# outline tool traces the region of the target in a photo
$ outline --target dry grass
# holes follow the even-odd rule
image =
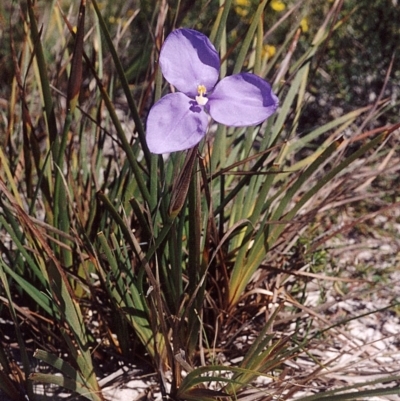
[[[200,311],[187,302],[189,295],[182,293],[168,305],[176,307],[175,315],[167,312],[165,300],[171,295],[152,285],[159,265],[173,266],[172,261],[150,256],[140,295],[148,307],[139,317],[147,313],[154,318],[146,321],[146,327],[171,340],[171,358],[150,353],[132,321],[137,309],[126,307],[115,288],[121,279],[124,296],[134,290],[124,280],[142,275],[142,255],[134,246],[145,253],[158,238],[154,234],[165,222],[142,198],[129,162],[129,152],[138,135],[127,98],[114,85],[118,80],[111,58],[107,55],[92,63],[86,60],[79,115],[68,128],[65,167],[61,188],[65,185],[67,228],[54,224],[54,207],[51,188],[60,170],[41,171],[42,164],[51,152],[37,73],[28,54],[34,47],[28,33],[15,38],[14,68],[15,76],[11,86],[1,90],[5,98],[0,100],[0,124],[7,132],[2,140],[3,166],[11,166],[10,170],[1,172],[0,236],[2,261],[39,288],[37,299],[45,293],[44,304],[38,308],[11,275],[1,283],[0,355],[4,376],[13,378],[13,383],[26,385],[26,369],[19,364],[20,332],[31,364],[33,352],[38,348],[67,359],[75,366],[74,351],[81,337],[73,337],[75,325],[44,311],[51,287],[43,286],[31,265],[47,268],[53,262],[64,282],[70,284],[64,294],[74,292],[70,299],[78,299],[88,340],[88,350],[102,387],[115,376],[115,383],[129,383],[133,375],[140,380],[141,392],[153,397],[153,388],[169,378],[170,368],[174,364],[180,381],[192,368],[215,365],[239,366],[268,323],[264,350],[270,348],[265,357],[270,370],[237,398],[244,400],[293,399],[327,391],[368,382],[377,389],[388,376],[388,387],[399,385],[400,345],[397,334],[400,330],[400,259],[400,190],[397,184],[400,165],[398,125],[391,128],[390,135],[340,172],[310,198],[293,217],[286,220],[287,213],[334,168],[390,127],[377,127],[375,118],[389,103],[380,96],[345,127],[332,127],[304,148],[294,128],[302,111],[296,99],[305,93],[294,94],[279,132],[291,137],[288,142],[281,141],[260,153],[256,152],[260,132],[253,132],[257,140],[244,151],[241,147],[242,133],[229,132],[232,150],[226,165],[212,159],[216,141],[212,142],[201,162],[206,174],[210,168],[212,180],[201,176],[202,213],[210,213],[208,221],[198,230],[198,238],[208,237],[201,255],[208,270],[200,312],[199,339],[194,342],[189,368],[176,362],[172,353],[180,344],[175,341],[186,321]],[[251,176],[277,177],[265,201],[270,201],[283,188],[291,188],[313,162],[320,160],[314,149],[323,154],[322,161],[297,191],[277,220],[268,221],[265,227],[285,227],[269,250],[236,303],[227,304],[230,274],[240,249],[230,247],[250,213],[231,224],[232,215],[240,216],[245,197],[230,202],[223,212],[212,214],[222,181],[226,192],[233,191],[242,177],[250,177],[244,188],[250,188]],[[50,63],[51,96],[54,101],[57,132],[61,132],[66,114],[67,71],[70,61],[70,27],[60,18],[63,35],[51,37],[45,35],[54,63]],[[188,227],[174,232],[195,219],[187,212],[168,234],[170,242],[163,242],[161,248],[171,255],[179,243],[178,257],[187,268],[179,273],[184,287],[191,279],[189,270],[193,248],[187,240]],[[156,80],[153,62],[136,68],[130,81],[141,117],[145,119]],[[120,21],[115,29],[122,62],[128,62],[129,54],[120,49],[130,46],[123,30],[135,25],[137,16],[133,13],[125,26]],[[167,3],[163,2],[154,28],[156,45],[161,37]],[[135,147],[134,161],[139,163],[139,177],[148,177],[146,156]],[[97,32],[90,28],[85,44],[97,58]],[[100,93],[105,87],[112,94],[115,120]],[[282,98],[286,97],[300,67],[293,71],[281,89]],[[260,212],[249,237],[256,238],[266,212]],[[160,382],[146,381],[149,366],[156,367]],[[172,156],[166,168],[166,177],[172,177],[177,171],[170,164],[180,162]],[[338,151],[326,156],[322,144],[338,145]],[[301,152],[282,156],[292,145],[301,148]],[[271,211],[286,196],[283,192],[272,202]],[[136,366],[134,373],[121,373],[120,366],[131,370],[132,360]],[[148,46],[150,60],[157,54],[157,46]],[[250,171],[265,154],[266,158],[258,169]],[[12,302],[6,297],[8,284],[12,290]],[[211,164],[222,165],[221,170],[211,171]],[[62,304],[58,293],[50,302]],[[139,393],[123,396],[142,399]],[[395,400],[388,394],[378,400]],[[100,234],[104,236],[104,245],[97,242]],[[275,69],[285,72],[278,62]],[[249,241],[249,254],[255,245]],[[168,189],[171,183],[166,182],[161,186]],[[103,76],[98,75],[100,62]],[[38,263],[29,264],[28,257]]]

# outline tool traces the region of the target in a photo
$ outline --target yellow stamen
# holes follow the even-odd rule
[[[205,95],[207,91],[205,86],[203,85],[198,85],[197,89],[198,93],[198,96],[196,96],[196,100],[199,105],[203,106],[208,102],[208,98],[205,97],[204,95]]]

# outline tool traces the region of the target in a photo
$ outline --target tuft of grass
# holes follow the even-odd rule
[[[370,189],[397,173],[399,123],[383,122],[394,106],[383,94],[324,123],[304,123],[327,48],[355,11],[344,12],[344,1],[338,0],[322,5],[312,0],[273,4],[267,0],[240,5],[233,1],[187,3],[143,2],[140,9],[130,1],[119,10],[116,4],[81,0],[79,7],[62,2],[50,6],[29,1],[2,6],[10,23],[7,29],[12,75],[7,84],[7,111],[1,114],[8,131],[0,146],[0,310],[3,318],[12,320],[22,364],[14,364],[10,345],[0,337],[0,388],[11,400],[36,399],[35,382],[57,385],[93,401],[102,400],[96,352],[106,352],[138,363],[145,360],[157,374],[162,396],[177,400],[256,399],[352,399],[399,393],[398,387],[366,388],[399,380],[391,367],[382,378],[330,388],[316,395],[300,394],[308,385],[323,383],[339,356],[327,361],[317,354],[332,345],[328,336],[349,338],[342,326],[363,318],[363,314],[332,320],[328,317],[336,303],[383,289],[357,277],[342,277],[340,260],[335,271],[327,271],[333,240],[398,207],[398,193],[387,186],[377,193]],[[170,90],[157,65],[160,47],[168,32],[181,25],[193,27],[209,34],[222,56],[221,76],[249,70],[272,82],[280,101],[279,112],[263,124],[248,128],[233,128],[211,125],[211,133],[197,148],[163,157],[151,154],[146,146],[145,120],[151,105]],[[53,368],[49,374],[36,371],[31,362],[32,356]],[[313,6],[322,15],[306,30],[304,19],[311,17]],[[361,210],[345,222],[341,216],[356,205]],[[373,211],[359,202],[379,198]],[[312,367],[301,373],[294,371],[305,359]],[[395,299],[384,308],[399,308]],[[224,365],[217,360],[222,353],[228,360]],[[256,384],[263,377],[269,387]],[[309,303],[311,293],[318,302]],[[330,291],[337,291],[332,302]]]

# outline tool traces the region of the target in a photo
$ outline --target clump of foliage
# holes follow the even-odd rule
[[[126,2],[121,11],[111,2],[81,0],[79,9],[69,5],[27,1],[2,5],[5,17],[0,23],[9,47],[3,47],[0,62],[6,72],[1,93],[7,100],[0,119],[5,133],[0,146],[0,315],[14,324],[14,337],[21,352],[21,365],[14,362],[11,348],[4,337],[0,337],[0,388],[11,400],[36,399],[35,382],[55,384],[94,401],[103,400],[97,354],[113,354],[115,359],[145,360],[156,372],[163,397],[179,400],[245,399],[288,399],[317,377],[320,367],[305,377],[285,378],[283,364],[311,348],[330,327],[314,328],[302,303],[308,282],[293,279],[288,253],[299,247],[301,235],[326,214],[325,205],[336,200],[360,163],[374,165],[391,154],[386,146],[399,125],[377,124],[369,131],[361,121],[379,122],[391,107],[384,97],[364,102],[341,115],[299,132],[327,47],[352,13],[338,0],[316,8],[320,14],[307,32],[305,19],[313,13],[314,1],[280,2],[241,2],[246,15],[238,11],[239,1],[203,2],[140,2]],[[214,124],[198,148],[164,157],[148,152],[145,120],[152,105],[172,88],[162,79],[157,60],[165,36],[181,25],[202,30],[218,49],[222,60],[221,77],[246,70],[270,81],[280,100],[280,110],[263,124],[248,128],[231,128]],[[399,392],[398,387],[352,393],[359,385],[319,394],[318,399],[338,399]],[[238,354],[241,332],[246,334],[237,365],[217,363],[219,351],[232,358]],[[268,391],[250,387],[259,376],[272,378]],[[32,356],[55,369],[49,373],[38,372],[32,365]],[[377,380],[374,384],[394,381],[393,375]],[[343,136],[350,128],[354,133],[350,140]],[[300,251],[295,263],[301,263],[304,252]]]

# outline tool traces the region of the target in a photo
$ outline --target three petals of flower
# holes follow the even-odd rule
[[[276,110],[279,104],[278,98],[273,92],[269,83],[263,79],[251,73],[241,73],[226,77],[218,82],[220,70],[220,62],[218,54],[214,46],[206,36],[195,30],[183,28],[173,31],[166,39],[161,49],[159,60],[161,70],[166,80],[176,88],[179,92],[168,94],[155,103],[150,110],[147,121],[147,131],[146,140],[150,151],[157,154],[168,153],[188,149],[198,144],[206,134],[210,115],[216,122],[229,126],[237,127],[258,125],[272,115]]]

